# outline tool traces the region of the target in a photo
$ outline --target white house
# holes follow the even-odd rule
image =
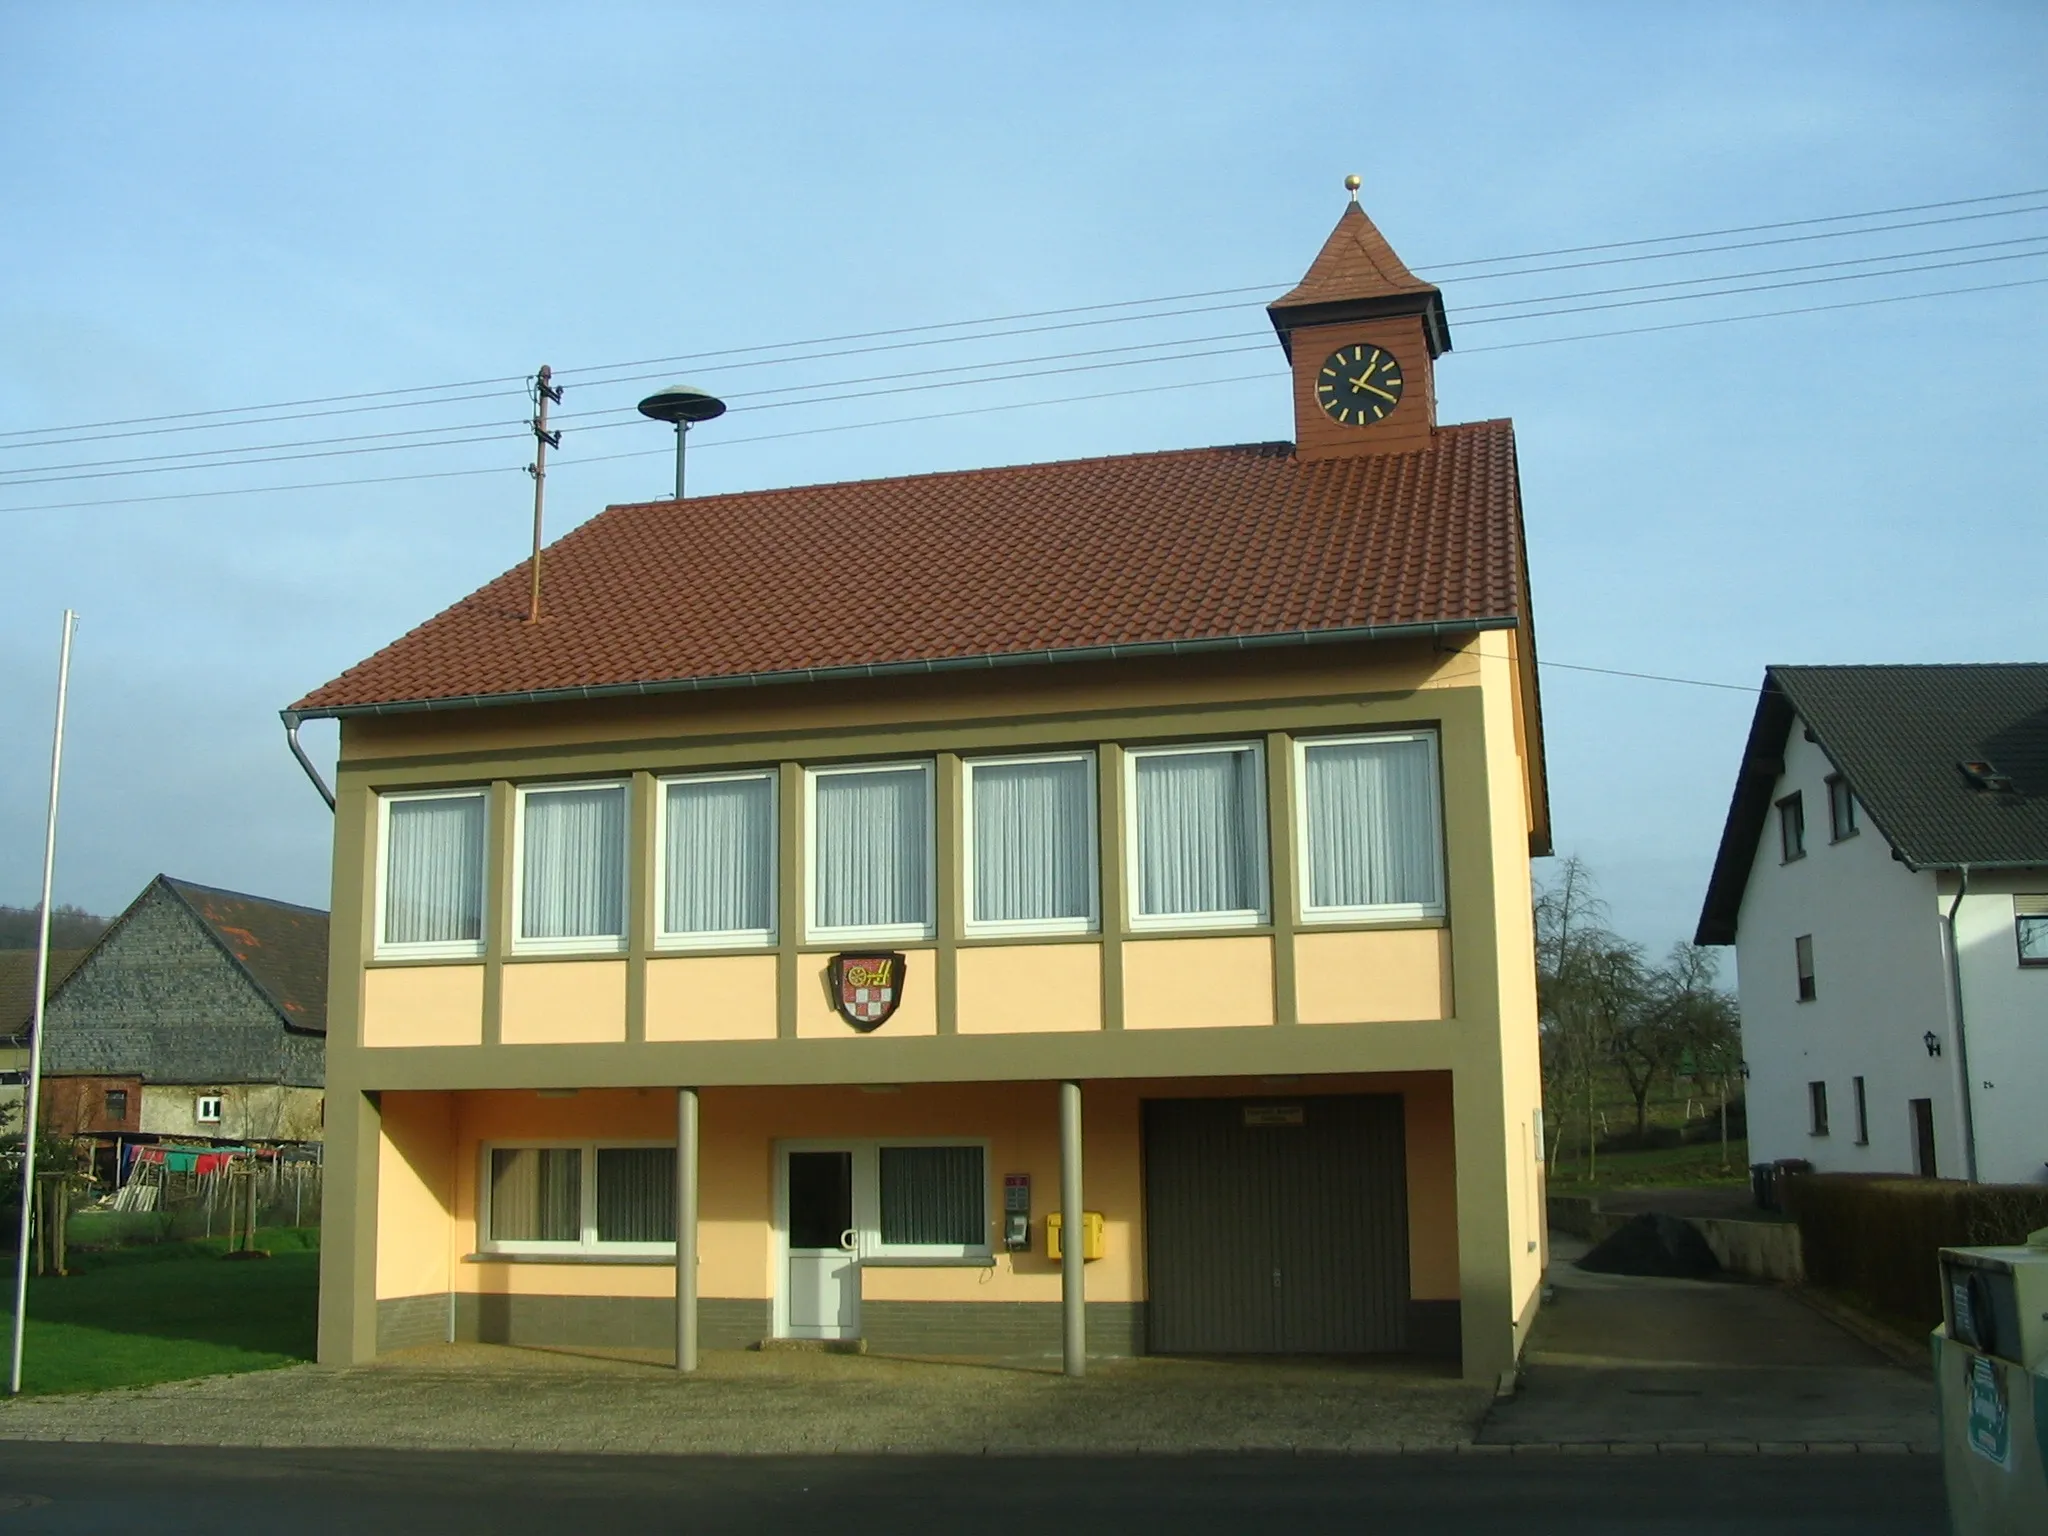
[[[1696,935],[1698,943],[1736,946],[1753,1160],[1805,1158],[1821,1171],[1905,1171],[1994,1182],[2048,1182],[2048,663],[1988,665],[1768,667]]]

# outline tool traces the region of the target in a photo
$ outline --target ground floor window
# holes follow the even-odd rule
[[[675,1151],[673,1145],[639,1144],[560,1143],[547,1145],[493,1145],[485,1151],[480,1222],[485,1247],[493,1251],[551,1253],[586,1251],[618,1253],[673,1251],[675,1236]]]

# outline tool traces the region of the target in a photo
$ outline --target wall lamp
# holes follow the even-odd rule
[[[1922,1037],[1929,1058],[1939,1058],[1942,1053],[1941,1041],[1933,1031],[1929,1030]]]

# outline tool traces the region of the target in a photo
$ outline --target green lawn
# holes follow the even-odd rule
[[[318,1258],[316,1229],[258,1230],[258,1244],[274,1255],[268,1260],[224,1261],[221,1239],[71,1254],[71,1274],[30,1279],[23,1373],[24,1393],[49,1394],[143,1385],[207,1375],[269,1369],[310,1360],[314,1354]],[[11,1329],[11,1307],[0,1320]]]
[[[1749,1177],[1746,1140],[1730,1139],[1727,1168],[1723,1167],[1719,1139],[1710,1142],[1658,1150],[1604,1153],[1597,1158],[1597,1184],[1587,1182],[1583,1151],[1562,1157],[1549,1170],[1547,1190],[1556,1194],[1582,1194],[1597,1189],[1716,1185],[1748,1185]]]

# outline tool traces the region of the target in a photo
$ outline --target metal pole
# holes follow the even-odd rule
[[[547,425],[549,404],[560,399],[561,390],[551,386],[551,368],[543,363],[537,374],[535,399],[537,412],[531,424],[536,440],[536,457],[529,469],[535,485],[533,542],[528,623],[538,623],[541,616],[541,564],[543,537],[543,514],[547,448],[559,443],[559,432],[551,433]]]
[[[1062,1291],[1063,1365],[1066,1376],[1077,1378],[1084,1376],[1086,1361],[1082,1186],[1082,1134],[1081,1091],[1078,1082],[1067,1081],[1060,1084],[1060,1201],[1062,1221]]]
[[[55,846],[70,657],[76,614],[68,608],[64,613],[46,831],[37,960],[33,994],[29,1069],[26,1083],[21,1168],[21,1207],[13,1311],[9,1396],[19,1396],[21,1385],[35,1145],[38,1123],[40,1073],[49,960]]]
[[[679,1088],[677,1106],[676,1203],[676,1369],[680,1372],[694,1372],[699,1364],[698,1319],[698,1261],[699,1099],[695,1089]]]
[[[676,436],[675,499],[679,501],[685,498],[685,464],[688,423],[679,419],[675,424]]]

